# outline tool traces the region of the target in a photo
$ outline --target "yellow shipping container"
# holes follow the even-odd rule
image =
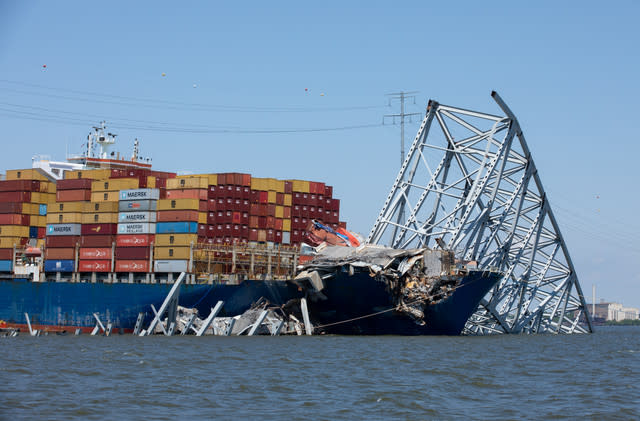
[[[12,248],[15,246],[19,248],[22,242],[22,238],[18,237],[0,237],[0,248]]]
[[[119,191],[108,191],[104,192],[93,192],[91,195],[91,202],[96,202],[100,203],[105,202],[118,202],[119,200]]]
[[[47,223],[46,218],[46,216],[35,215],[31,215],[30,218],[30,226],[32,226],[45,227]]]
[[[52,204],[47,207],[47,211],[50,213],[59,212],[82,212],[84,205],[91,202],[57,202]]]
[[[68,179],[73,179],[86,178],[96,180],[108,179],[111,174],[111,169],[96,169],[94,170],[88,170],[66,171],[63,178]]]
[[[46,220],[47,224],[70,223],[78,224],[82,222],[82,213],[77,212],[71,213],[59,213],[55,212],[53,213],[47,213]]]
[[[115,191],[131,189],[137,189],[139,186],[139,182],[138,178],[120,178],[116,179],[100,180],[92,182],[92,192]]]
[[[29,237],[29,226],[9,225],[0,225],[0,237]]]
[[[166,189],[198,189],[207,188],[209,184],[208,177],[206,176],[179,176],[173,179],[167,179]]]
[[[275,191],[268,191],[268,203],[272,203],[272,204],[276,203],[276,197],[277,195]]]
[[[39,204],[31,203],[23,203],[22,206],[22,214],[35,215],[39,215],[39,209],[40,205]]]
[[[86,224],[103,224],[101,223],[107,224],[118,223],[118,213],[111,212],[109,213],[82,213],[81,223]]]
[[[199,212],[198,215],[198,223],[201,224],[207,224],[207,212]]]
[[[271,190],[275,191],[279,193],[284,193],[284,182],[283,180],[271,179],[270,182],[269,186],[269,190]]]
[[[21,169],[17,170],[6,170],[6,180],[35,180],[46,181],[50,180],[44,175],[44,173],[37,169]]]
[[[56,199],[56,194],[54,193],[44,193],[32,192],[31,194],[31,198],[30,202],[33,203],[42,204],[46,204],[55,203]]]
[[[168,247],[158,246],[154,248],[154,259],[165,259],[172,260],[170,259],[188,260],[191,254],[191,250],[190,246],[182,247],[173,246],[175,247]]]
[[[40,192],[49,193],[55,193],[56,191],[56,184],[53,182],[46,181],[48,182],[41,182],[40,185]]]
[[[291,231],[291,220],[289,219],[284,219],[283,222],[283,226],[282,230],[287,232]]]
[[[251,180],[251,188],[252,190],[265,191],[269,190],[269,180],[271,179],[265,178],[260,178],[252,177]]]
[[[194,246],[197,242],[197,234],[156,234],[155,239],[156,246],[190,246],[193,242]]]
[[[284,206],[288,206],[288,207],[292,206],[292,195],[290,194],[284,194]]]
[[[199,210],[199,199],[162,199],[157,201],[157,210]]]
[[[208,180],[209,185],[217,185],[218,183],[218,175],[216,174],[207,174]]]
[[[292,191],[296,192],[309,193],[310,191],[310,185],[309,181],[299,180],[289,180],[292,184]]]
[[[110,201],[108,202],[76,202],[82,204],[82,213],[93,213],[118,212],[119,208],[119,202]]]
[[[147,179],[147,188],[156,188],[156,177],[150,176],[148,176]]]
[[[284,207],[282,206],[276,206],[275,209],[275,217],[278,218],[283,218],[283,213]]]

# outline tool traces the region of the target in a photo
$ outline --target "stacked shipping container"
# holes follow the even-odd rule
[[[153,188],[140,188],[142,189],[124,190],[120,191],[118,235],[116,239],[115,258],[115,272],[149,272],[151,267],[152,248],[155,240],[156,224],[157,218],[156,213],[158,200],[160,196],[160,190]]]

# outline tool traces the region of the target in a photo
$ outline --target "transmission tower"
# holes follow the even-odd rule
[[[424,119],[366,242],[399,248],[434,247],[439,243],[454,251],[459,258],[477,261],[480,267],[496,267],[505,275],[484,298],[466,325],[463,334],[517,333],[559,333],[592,332],[592,326],[585,300],[573,264],[517,119],[497,93],[491,94],[504,115],[494,115],[443,105],[435,101],[429,101]]]
[[[402,91],[401,92],[388,94],[387,95],[389,98],[389,103],[395,100],[398,100],[400,104],[400,114],[389,114],[384,116],[383,118],[392,118],[395,125],[395,119],[398,118],[400,119],[401,134],[400,137],[400,164],[402,164],[405,158],[404,139],[405,117],[419,116],[423,113],[405,113],[405,100],[409,99],[413,100],[415,105],[415,95],[417,91],[406,92]]]

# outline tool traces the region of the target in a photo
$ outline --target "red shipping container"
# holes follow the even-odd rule
[[[211,212],[210,210],[207,215],[207,224],[212,225],[216,223],[216,217],[217,213],[215,212]]]
[[[208,225],[204,224],[198,224],[198,226],[197,235],[200,236],[204,237],[207,235],[208,229]]]
[[[102,248],[98,248],[90,247],[92,248],[83,247],[79,249],[79,258],[87,260],[102,260],[111,259],[112,255],[112,249],[108,247]]]
[[[49,247],[56,248],[72,248],[76,246],[76,244],[80,242],[80,236],[46,236],[45,245],[48,249]]]
[[[117,232],[117,224],[82,224],[81,229],[81,233],[83,236],[88,235],[115,235]]]
[[[266,228],[271,228],[271,229],[275,228],[275,220],[276,220],[275,216],[267,216],[266,219]]]
[[[116,235],[116,245],[119,247],[148,247],[154,240],[155,236],[151,234],[130,234],[126,235]]]
[[[0,214],[12,213],[17,214],[22,212],[22,203],[6,202],[0,202]]]
[[[192,210],[178,210],[172,211],[166,210],[168,211],[157,211],[157,222],[174,222],[178,221],[191,222],[198,222],[198,211]]]
[[[283,229],[283,220],[279,218],[275,218],[274,225],[273,227],[277,230],[280,231]]]
[[[267,228],[267,217],[259,217],[258,220],[258,228],[263,229]]]
[[[209,199],[208,202],[208,209],[209,211],[213,211],[217,210],[217,200],[215,199]]]
[[[233,212],[232,215],[232,223],[235,224],[241,224],[242,222],[242,216],[241,212]]]
[[[14,214],[0,214],[0,225],[14,225],[29,226],[30,219],[30,215]]]
[[[208,209],[208,200],[200,200],[199,203],[199,211],[202,212],[206,212]]]
[[[37,232],[37,238],[40,239],[44,239],[46,236],[46,228],[44,227],[38,227]]]
[[[249,199],[251,203],[258,203],[260,198],[260,192],[256,190],[250,190],[250,192]]]
[[[254,228],[250,228],[249,231],[248,237],[249,241],[258,241],[258,229]]]
[[[3,248],[1,249],[0,250],[0,260],[13,260],[13,248]]]
[[[142,260],[150,258],[150,247],[116,247],[115,251],[117,260]]]
[[[167,190],[163,190],[166,188],[167,180],[167,178],[156,178],[156,188],[158,188],[162,189],[161,192],[161,194]],[[171,178],[175,178],[173,177],[168,177]]]
[[[338,224],[340,228],[347,229],[347,223],[343,221],[340,221]]]
[[[81,178],[77,179],[66,179],[57,181],[56,186],[57,191],[64,190],[90,190],[92,185],[93,180],[85,178]]]
[[[241,223],[244,225],[248,225],[249,221],[249,213],[245,211],[246,212],[242,212],[241,217]]]
[[[333,188],[334,187],[325,185],[324,191],[323,194],[326,197],[331,198],[333,194]]]
[[[75,248],[59,248],[47,247],[45,250],[45,259],[50,260],[71,260],[75,259]]]
[[[249,212],[250,216],[259,216],[260,214],[260,205],[256,203],[252,203],[250,206],[250,208]]]
[[[62,190],[56,192],[56,202],[82,201],[89,201],[91,198],[91,190]]]
[[[283,218],[286,219],[290,219],[292,215],[292,212],[291,207],[284,207],[283,210]]]
[[[82,247],[111,247],[115,241],[115,236],[111,235],[90,235],[88,236],[82,236],[80,239],[80,243]]]
[[[111,272],[111,260],[80,260],[78,264],[78,272]]]
[[[0,202],[30,202],[31,198],[31,192],[16,191],[14,192],[0,192]]]
[[[216,228],[214,225],[207,225],[207,231],[206,235],[207,239],[211,238],[215,236],[215,232]]]
[[[212,185],[211,184],[208,188],[207,193],[207,197],[210,199],[214,199],[218,197],[217,195],[218,191],[218,186]]]
[[[252,228],[260,228],[259,223],[259,217],[257,216],[250,216],[249,219],[249,226]]]
[[[276,230],[275,233],[275,240],[273,240],[277,243],[282,243],[282,231],[278,230]]]
[[[275,240],[275,230],[271,229],[267,229],[266,237],[266,241],[270,242],[274,242]]]
[[[24,192],[28,191],[32,192],[36,192],[40,191],[40,181],[34,180],[0,180],[0,192]]]
[[[288,181],[285,181],[284,184],[284,190],[285,194],[291,194],[292,192],[292,182]]]
[[[115,265],[115,272],[149,272],[149,260],[116,260]]]
[[[259,191],[259,197],[258,202],[261,203],[265,204],[268,203],[268,192],[266,191]]]
[[[280,193],[276,192],[276,204],[279,205],[284,205],[284,193]]]

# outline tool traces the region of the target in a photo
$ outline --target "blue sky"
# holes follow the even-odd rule
[[[640,5],[636,2],[460,2],[449,5],[442,2],[330,2],[191,2],[179,4],[168,2],[0,2],[0,169],[28,167],[36,152],[64,160],[66,150],[78,152],[92,125],[103,119],[119,137],[120,150],[129,153],[134,137],[140,139],[143,155],[152,157],[156,169],[189,172],[249,172],[257,176],[322,180],[334,186],[334,195],[342,199],[342,215],[352,229],[367,234],[398,171],[400,128],[382,117],[399,111],[397,102],[389,106],[387,93],[418,90],[407,111],[423,113],[428,98],[460,107],[498,113],[489,93],[496,89],[517,115],[572,256],[584,291],[589,298],[594,283],[599,297],[640,307],[640,235],[637,163],[639,154],[637,104],[640,97],[638,53]],[[406,127],[406,144],[412,140],[421,119],[415,118]]]

